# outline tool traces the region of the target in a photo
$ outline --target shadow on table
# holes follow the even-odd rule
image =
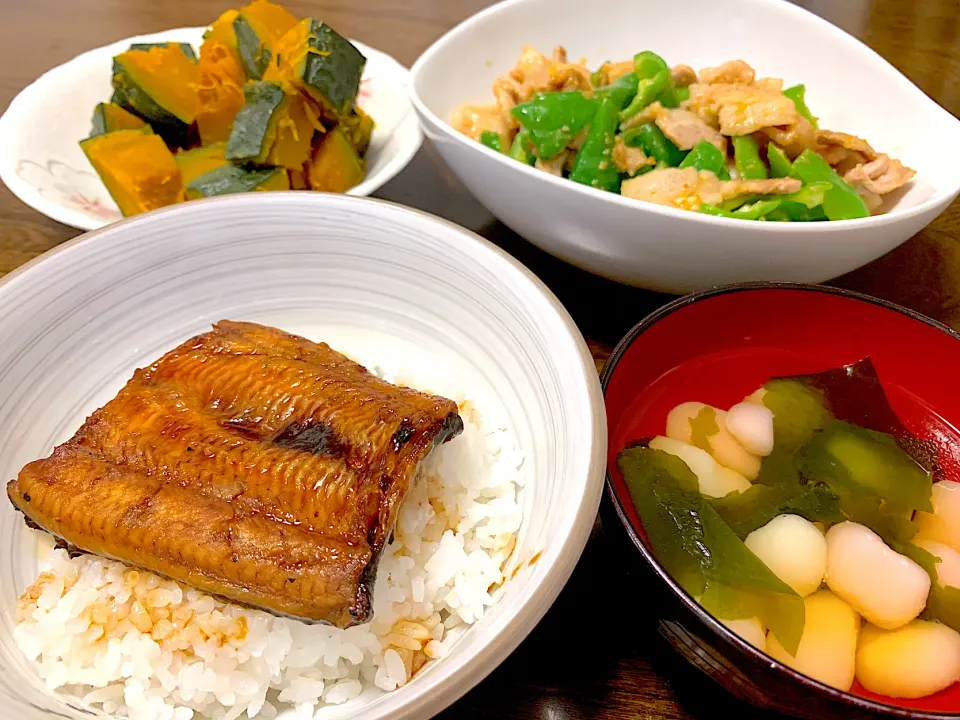
[[[485,237],[506,251],[533,271],[558,296],[588,341],[603,346],[613,346],[635,324],[651,311],[670,300],[671,296],[627,287],[580,270],[536,248],[498,221],[476,200],[472,197],[446,167],[428,142],[406,169],[394,180],[378,192],[377,196],[444,217]]]

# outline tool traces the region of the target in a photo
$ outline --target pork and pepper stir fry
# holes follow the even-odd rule
[[[898,161],[874,150],[866,140],[844,133],[820,129],[805,101],[803,84],[784,89],[782,79],[758,78],[747,62],[736,60],[696,72],[686,64],[672,67],[650,50],[639,53],[630,61],[606,63],[593,73],[581,63],[570,63],[562,46],[555,49],[551,59],[526,46],[516,67],[493,84],[496,105],[460,107],[451,122],[460,131],[492,149],[552,175],[639,200],[730,218],[776,221],[840,220],[866,217],[881,207],[882,197],[908,183],[916,173]]]

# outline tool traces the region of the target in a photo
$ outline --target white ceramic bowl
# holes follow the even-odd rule
[[[823,20],[789,3],[772,0],[591,0],[510,0],[482,11],[444,35],[411,68],[413,103],[428,135],[463,184],[505,224],[546,251],[600,275],[650,289],[683,292],[728,282],[758,280],[821,282],[857,268],[901,244],[940,214],[960,191],[960,124],[872,50]],[[548,54],[555,45],[565,45],[571,58],[585,57],[592,68],[607,60],[629,59],[639,50],[652,49],[672,64],[685,63],[699,68],[742,57],[763,75],[783,78],[787,84],[806,83],[808,104],[824,128],[855,133],[918,171],[916,181],[887,214],[858,220],[811,224],[755,223],[711,217],[639,202],[553,177],[508,159],[457,133],[447,122],[460,103],[492,103],[491,83],[515,65],[522,46],[528,44]]]
[[[133,371],[220,318],[246,319],[274,325],[344,348],[354,343],[381,343],[409,359],[444,368],[469,388],[495,396],[518,435],[525,458],[524,517],[515,557],[526,560],[490,612],[461,635],[445,658],[427,667],[407,685],[390,695],[372,689],[353,702],[321,710],[317,718],[425,718],[442,709],[484,677],[520,643],[549,607],[571,573],[593,525],[603,484],[607,431],[596,367],[572,321],[548,289],[518,263],[476,235],[430,215],[384,202],[335,195],[288,192],[225,197],[188,203],[127,220],[74,240],[6,277],[0,284],[0,479],[13,479],[23,464],[46,453],[73,433],[87,415],[113,395]],[[37,574],[36,542],[6,498],[0,498],[0,717],[22,720],[86,716],[47,694],[33,669],[10,640],[16,599]]]
[[[0,120],[0,179],[21,201],[59,222],[85,230],[96,229],[122,218],[118,208],[77,144],[89,135],[94,106],[111,98],[112,58],[133,43],[186,42],[199,49],[205,28],[189,27],[129,38],[87,52],[47,72],[16,96]],[[356,41],[352,41],[367,59],[357,102],[376,122],[367,159],[367,178],[347,192],[352,195],[368,196],[396,175],[410,162],[422,143],[422,135],[407,94],[408,71],[392,57]]]

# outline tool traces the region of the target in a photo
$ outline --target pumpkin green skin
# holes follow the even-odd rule
[[[195,63],[199,62],[194,47],[188,43],[176,43],[184,54]],[[148,50],[153,47],[166,47],[173,43],[135,43],[130,45],[129,50]]]
[[[285,169],[279,168],[249,169],[238,165],[228,164],[215,169],[195,179],[186,185],[187,194],[190,199],[254,191],[276,183],[282,174],[284,181],[288,178]]]
[[[244,89],[245,104],[237,114],[227,145],[226,158],[233,161],[263,163],[270,150],[269,132],[272,116],[280,108],[285,96],[283,88],[278,84],[270,82],[260,82],[247,85]]]
[[[116,57],[113,62],[112,86],[114,91],[110,102],[141,118],[151,126],[156,134],[160,135],[168,145],[176,147],[188,147],[195,138],[195,128],[158,104],[130,75]],[[144,44],[131,49],[140,50],[148,50],[153,44]],[[186,44],[180,44],[182,50],[184,46],[190,48],[190,52],[183,51],[188,57],[193,56],[193,48]],[[167,45],[159,42],[159,46]]]
[[[92,129],[90,137],[96,136],[123,129],[137,129],[149,127],[140,117],[119,106],[112,103],[99,103],[96,107],[92,119]]]
[[[271,51],[263,45],[257,34],[244,18],[238,16],[233,22],[233,27],[237,42],[237,48],[241,63],[248,78],[252,80],[260,80],[271,59]]]
[[[308,44],[315,52],[306,53],[299,72],[300,77],[306,85],[316,91],[318,98],[339,114],[347,114],[353,109],[366,59],[355,46],[329,26],[311,17],[309,23]]]

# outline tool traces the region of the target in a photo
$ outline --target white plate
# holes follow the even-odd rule
[[[568,578],[593,527],[603,485],[606,451],[606,422],[595,364],[572,320],[549,290],[520,264],[478,236],[438,218],[385,202],[324,193],[282,192],[231,196],[186,203],[120,222],[69,242],[0,281],[0,479],[14,478],[24,463],[45,455],[73,433],[87,415],[117,391],[133,371],[221,318],[253,320],[332,342],[334,347],[381,342],[458,378],[469,393],[481,394],[512,424],[524,455],[523,519],[514,556],[520,569],[503,587],[497,604],[453,643],[449,654],[392,694],[371,690],[347,705],[324,708],[317,718],[426,718],[453,702],[500,663],[540,620]],[[21,516],[0,496],[0,717],[21,720],[45,720],[53,716],[86,717],[46,692],[33,666],[25,662],[11,639],[16,598],[35,577],[38,562]]]
[[[960,192],[960,122],[940,107],[875,52],[827,22],[790,3],[778,0],[591,0],[509,0],[478,13],[442,37],[424,53],[411,69],[411,93],[427,134],[460,180],[504,223],[541,248],[594,273],[649,289],[684,292],[728,282],[759,280],[821,282],[857,268],[901,244],[940,214]],[[551,176],[505,157],[456,132],[447,122],[460,103],[493,103],[492,82],[515,66],[522,46],[528,44],[547,54],[557,45],[565,46],[571,58],[585,57],[592,68],[607,60],[629,59],[638,51],[652,49],[672,64],[686,63],[699,68],[742,57],[762,75],[783,78],[786,84],[806,83],[808,104],[823,128],[856,134],[917,170],[917,179],[886,214],[857,220],[816,223],[761,223],[718,218],[633,200]]]
[[[119,210],[77,144],[89,135],[93,110],[98,103],[108,101],[111,95],[112,58],[134,43],[165,42],[187,42],[199,49],[205,27],[176,29],[129,38],[84,53],[42,75],[16,97],[0,119],[0,179],[23,202],[55,220],[80,229],[96,229],[122,218]],[[392,57],[356,41],[352,41],[367,59],[360,87],[359,105],[374,118],[375,127],[367,160],[367,177],[347,194],[365,196],[381,187],[409,163],[422,143],[422,135],[409,101],[407,90],[408,71]]]

